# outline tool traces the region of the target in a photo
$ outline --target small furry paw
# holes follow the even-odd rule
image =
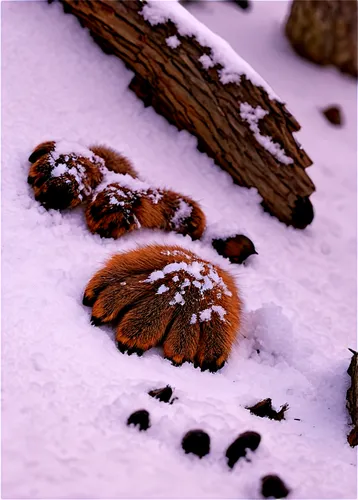
[[[165,357],[178,365],[186,361],[193,362],[203,370],[207,369],[215,371],[221,368],[227,359],[239,329],[241,304],[234,281],[230,275],[225,271],[185,249],[177,246],[150,245],[133,251],[115,255],[109,260],[105,267],[96,273],[85,288],[83,303],[92,307],[92,316],[97,324],[112,323],[116,326],[116,339],[119,349],[123,352],[142,352],[158,345],[163,345]]]
[[[123,175],[127,174],[134,178],[138,178],[138,175],[130,160],[112,148],[108,147],[104,145],[95,145],[88,148],[97,156],[103,159],[105,163],[106,168],[110,171]]]
[[[101,170],[104,165],[104,161],[90,150],[78,144],[64,141],[56,142],[50,141],[38,145],[28,159],[32,164],[29,171],[28,182],[33,188],[36,200],[40,202],[46,209],[62,209],[73,208],[87,199],[91,194],[93,189],[101,182],[103,175]]]
[[[123,176],[122,182],[115,182],[98,189],[95,195],[86,210],[86,220],[90,231],[104,237],[118,238],[126,233],[142,227],[150,229],[160,229],[166,231],[173,231],[184,235],[188,234],[193,240],[201,237],[205,229],[205,216],[198,204],[188,197],[170,191],[152,188],[137,179],[132,179],[128,184],[128,177]]]

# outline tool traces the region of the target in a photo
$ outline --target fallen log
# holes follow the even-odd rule
[[[135,75],[129,87],[144,101],[145,106],[151,106],[179,129],[185,129],[198,138],[198,149],[206,153],[241,186],[256,188],[263,199],[262,206],[270,213],[286,224],[302,229],[313,221],[313,208],[309,198],[315,188],[305,169],[313,163],[294,138],[293,133],[300,129],[300,125],[266,83],[235,53],[231,47],[200,23],[177,2],[164,2],[96,0],[61,0],[65,11],[76,15],[81,24],[89,29],[92,36],[105,52],[118,56]]]

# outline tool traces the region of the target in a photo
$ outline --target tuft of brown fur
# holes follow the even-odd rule
[[[94,155],[93,160],[86,157],[75,154],[70,151],[66,155],[62,154],[55,160],[53,154],[56,148],[56,142],[49,141],[38,145],[28,159],[32,164],[29,169],[28,182],[32,187],[34,191],[35,199],[41,203],[46,209],[62,209],[73,208],[85,201],[92,194],[92,190],[101,182],[103,175],[100,169],[101,164],[97,162]],[[59,165],[64,165],[66,170],[61,176],[53,176],[53,171]]]
[[[119,174],[127,174],[134,178],[138,178],[138,174],[132,164],[130,160],[112,148],[108,147],[104,145],[96,145],[88,147],[95,155],[100,157],[104,160],[106,168],[109,170]]]
[[[155,346],[163,345],[165,357],[171,360],[177,366],[186,361],[193,362],[203,370],[216,371],[223,366],[229,355],[240,325],[241,303],[234,280],[227,272],[187,250],[178,246],[150,245],[139,249],[112,256],[103,269],[99,270],[88,283],[83,298],[84,305],[92,307],[92,324],[99,325],[112,322],[116,328],[116,339],[119,349],[123,352],[139,354]]]
[[[86,220],[90,231],[104,237],[118,238],[127,233],[142,227],[150,229],[160,229],[166,231],[173,231],[184,235],[188,235],[194,240],[200,238],[205,230],[206,222],[205,215],[197,203],[188,197],[169,190],[153,189],[130,189],[118,183],[112,183],[99,192],[86,209]],[[186,207],[182,217],[176,215],[182,206]]]

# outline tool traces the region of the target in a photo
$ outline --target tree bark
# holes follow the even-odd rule
[[[221,167],[229,173],[237,184],[247,187],[256,187],[263,200],[263,207],[282,222],[302,229],[312,222],[313,210],[309,197],[315,188],[305,169],[313,163],[291,134],[301,129],[299,124],[280,101],[270,99],[265,89],[255,85],[243,75],[238,83],[221,84],[219,72],[222,66],[218,64],[208,69],[204,68],[198,59],[204,54],[211,55],[211,48],[201,46],[195,37],[181,36],[175,24],[170,21],[152,26],[141,14],[145,1],[135,0],[130,1],[96,0],[61,0],[65,11],[76,15],[82,26],[89,28],[91,35],[106,53],[114,54],[123,60],[128,68],[136,73],[129,87],[144,101],[146,106],[151,106],[179,129],[185,129],[198,138],[198,149],[208,154]],[[284,150],[285,154],[294,160],[292,164],[283,164],[258,143],[248,123],[240,115],[240,103],[247,103],[254,108],[260,107],[269,113],[258,122],[260,133],[268,136]],[[181,43],[175,50],[167,45],[166,39],[174,34]]]
[[[347,392],[346,398],[347,400],[347,408],[351,417],[353,428],[348,436],[348,440],[349,444],[353,447],[358,445],[358,353],[350,349],[353,354],[349,367],[347,371],[351,378],[351,385]]]
[[[342,71],[357,77],[357,0],[293,0],[290,14],[287,21],[285,31],[292,46],[298,54],[320,65],[334,65]]]

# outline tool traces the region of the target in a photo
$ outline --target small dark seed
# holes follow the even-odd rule
[[[182,447],[185,453],[192,453],[196,455],[201,458],[206,455],[210,452],[210,439],[209,435],[205,432],[201,430],[193,430],[188,432],[187,432],[183,438],[182,443]]]
[[[166,387],[149,391],[149,393],[148,393],[150,396],[155,398],[162,402],[169,403],[172,396],[173,392],[172,388],[168,385]]]
[[[266,498],[272,497],[277,499],[282,498],[286,498],[290,492],[289,488],[285,484],[277,475],[267,475],[261,479],[262,485],[261,489],[262,495]]]
[[[267,418],[279,421],[285,418],[285,413],[288,409],[288,405],[287,403],[282,406],[279,411],[274,410],[272,406],[272,402],[271,398],[267,398],[257,403],[251,407],[246,407],[250,412],[250,413],[255,415],[259,417],[267,417]]]
[[[342,124],[342,115],[341,110],[339,106],[331,106],[322,110],[323,115],[325,116],[328,121],[334,125],[338,125],[338,126]]]
[[[146,410],[138,410],[130,415],[127,421],[127,426],[131,425],[138,426],[140,431],[145,430],[147,430],[150,426],[150,421],[149,412]]]
[[[255,451],[258,447],[261,440],[261,436],[256,432],[252,431],[248,431],[239,435],[239,436],[228,448],[226,452],[226,456],[228,460],[228,467],[233,468],[236,463],[240,458],[245,457],[248,449]]]
[[[253,243],[249,238],[244,235],[239,234],[235,236],[224,239],[216,239],[212,241],[212,245],[218,253],[224,257],[229,259],[233,263],[242,264],[250,255],[257,254],[256,248]]]

